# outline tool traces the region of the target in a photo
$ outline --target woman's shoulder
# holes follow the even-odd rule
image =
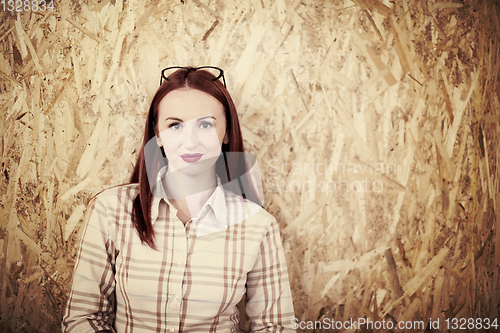
[[[116,206],[131,203],[137,195],[139,191],[139,183],[128,183],[130,184],[125,184],[113,186],[109,188],[103,190],[95,195],[91,200],[90,205],[94,202],[98,202],[103,205],[108,206]]]
[[[227,205],[237,205],[244,208],[246,211],[246,222],[259,225],[268,228],[274,223],[276,223],[276,218],[272,215],[266,210],[261,205],[241,196],[230,191],[225,191]]]

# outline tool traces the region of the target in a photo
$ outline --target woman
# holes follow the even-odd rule
[[[276,220],[261,207],[259,198],[247,171],[241,134],[235,106],[220,78],[224,79],[222,70],[215,76],[204,68],[180,68],[168,77],[165,69],[162,73],[163,83],[154,96],[147,119],[142,148],[129,185],[117,186],[101,193],[92,200],[76,264],[72,288],[63,322],[63,331],[86,332],[106,331],[115,332],[240,332],[238,303],[246,292],[246,311],[251,321],[251,331],[280,332],[290,329],[293,309],[285,259]]]

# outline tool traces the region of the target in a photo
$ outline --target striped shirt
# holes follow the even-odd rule
[[[154,197],[152,209],[152,219],[157,251],[142,244],[131,220],[132,202],[139,189],[138,184],[124,185],[105,190],[90,203],[83,235],[76,261],[72,287],[62,325],[64,332],[96,332],[102,330],[120,332],[240,332],[238,303],[247,292],[246,311],[251,320],[251,331],[272,332],[282,332],[291,331],[291,321],[294,316],[285,258],[277,224],[274,218],[258,205],[224,189],[220,183],[197,215],[184,225],[177,217],[177,210],[164,198]]]

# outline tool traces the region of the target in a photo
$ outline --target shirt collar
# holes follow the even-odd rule
[[[151,211],[151,221],[153,225],[158,218],[159,212],[159,205],[162,200],[166,201],[167,196],[163,186],[162,179],[166,173],[167,169],[167,165],[159,170],[156,183],[152,189],[153,197]]]
[[[217,185],[214,191],[202,208],[200,212],[200,219],[206,216],[204,214],[208,214],[209,206],[215,215],[216,220],[220,226],[224,227],[224,228],[228,227],[227,222],[227,217],[226,198],[225,191],[221,183],[219,176],[217,174],[216,179]]]
[[[228,228],[227,219],[226,195],[220,179],[218,175],[216,175],[216,183],[217,185],[214,191],[207,201],[202,207],[200,211],[193,219],[198,225],[202,219],[209,223],[211,213],[215,218],[215,222],[220,226],[224,228]],[[170,207],[174,208],[168,201],[165,189],[164,188],[162,180],[166,173],[167,167],[165,166],[159,171],[156,184],[153,188],[153,199],[151,213],[151,217],[152,225],[158,219],[160,202],[163,200]]]

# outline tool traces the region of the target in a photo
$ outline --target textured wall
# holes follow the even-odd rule
[[[91,196],[109,186],[127,182],[138,152],[149,101],[158,86],[160,69],[174,65],[215,65],[224,69],[228,88],[237,105],[247,150],[258,157],[268,209],[280,222],[288,262],[296,314],[301,320],[366,318],[389,321],[442,319],[497,316],[499,247],[500,197],[498,165],[499,99],[499,5],[491,1],[450,2],[405,0],[389,1],[368,0],[338,1],[243,0],[123,1],[62,1],[54,1],[54,9],[9,12],[8,7],[0,13],[0,151],[2,178],[0,214],[0,329],[9,332],[53,331],[59,324],[66,300],[85,207]]]

